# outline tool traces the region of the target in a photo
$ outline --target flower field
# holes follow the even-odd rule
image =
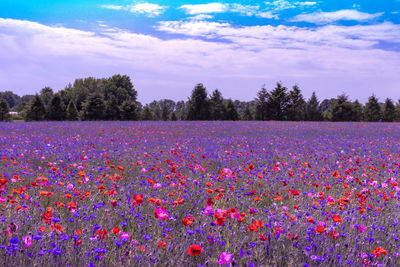
[[[0,123],[0,265],[5,266],[220,266],[400,266],[400,124],[374,123],[213,122],[65,122],[59,123],[44,122],[40,123]]]

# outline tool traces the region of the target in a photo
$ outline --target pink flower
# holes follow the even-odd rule
[[[222,175],[220,176],[227,177],[232,177],[232,173],[233,173],[231,169],[227,168],[223,168],[225,169],[222,169],[220,173]]]
[[[24,248],[29,247],[31,247],[32,240],[32,236],[30,235],[26,236],[22,237],[22,239],[24,244]]]
[[[159,183],[154,183],[152,187],[152,188],[157,189],[155,188],[160,188],[162,185]]]
[[[233,259],[233,255],[225,252],[222,252],[220,256],[219,262],[218,260],[217,262],[218,264],[222,264],[231,263]]]
[[[358,232],[361,233],[365,232],[366,228],[365,226],[361,225],[357,225],[356,227]]]
[[[156,218],[162,220],[168,220],[169,218],[169,217],[165,210],[161,208],[157,208],[154,212]]]
[[[389,186],[385,183],[383,183],[381,184],[382,188],[387,188]]]
[[[6,199],[0,196],[0,203],[6,202]]]
[[[207,206],[203,212],[204,215],[210,215],[214,214],[212,206]]]
[[[119,236],[121,239],[125,240],[129,240],[130,239],[130,235],[129,234],[125,232],[121,232]]]
[[[70,183],[67,185],[67,188],[70,192],[74,187],[74,185]]]
[[[335,202],[335,199],[331,196],[329,195],[327,198],[328,202]]]

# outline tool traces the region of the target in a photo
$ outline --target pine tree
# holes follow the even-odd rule
[[[395,121],[396,117],[396,109],[394,104],[392,100],[388,98],[387,98],[384,105],[383,109],[382,120],[385,122],[391,122]]]
[[[239,118],[239,116],[236,108],[232,100],[230,99],[228,99],[226,109],[226,114],[225,116],[226,120],[235,121],[237,121]]]
[[[224,104],[224,100],[222,96],[222,95],[218,89],[214,90],[210,98],[210,102],[209,100],[210,106],[210,119],[213,120],[224,120],[225,118],[225,114],[227,113],[226,108]]]
[[[47,112],[47,116],[46,116],[48,120],[57,121],[62,121],[66,119],[66,111],[64,106],[59,96],[55,95],[51,101]]]
[[[364,113],[364,114],[366,121],[372,122],[376,122],[380,120],[381,120],[382,115],[381,112],[381,108],[379,104],[378,99],[374,96],[376,95],[371,95],[373,96],[369,97],[368,101],[365,106]]]
[[[41,121],[45,119],[46,111],[43,103],[39,95],[35,95],[31,102],[26,114],[26,118],[24,118],[28,121]]]
[[[76,106],[72,100],[71,100],[68,105],[66,113],[66,119],[70,121],[75,121],[79,120],[79,116],[78,111],[76,107]]]
[[[190,120],[208,120],[210,119],[209,110],[209,102],[208,100],[206,88],[201,83],[196,85],[192,92],[191,97],[188,104],[189,105],[188,110],[187,119]]]
[[[276,87],[269,94],[269,96],[267,102],[270,112],[270,118],[273,120],[277,120],[279,121],[286,120],[287,111],[287,107],[289,102],[289,100],[287,92],[287,88],[283,86],[280,82],[278,82]]]
[[[291,91],[290,91],[288,96],[287,115],[287,119],[291,121],[301,121],[305,119],[305,109],[306,103],[298,86],[296,84]]]
[[[267,100],[269,98],[269,94],[265,88],[264,87],[257,93],[257,97],[255,100],[256,112],[255,116],[256,120],[259,120],[264,121],[269,119],[269,110]]]
[[[121,109],[121,119],[126,121],[130,120],[134,120],[134,121],[138,120],[137,103],[131,100],[127,100],[123,102],[120,109]]]
[[[0,102],[0,122],[3,121],[10,121],[11,119],[10,113],[9,115],[10,109],[8,103],[5,99],[1,99]]]
[[[150,105],[145,105],[145,106],[142,111],[141,116],[141,120],[147,121],[151,121],[154,120],[154,115],[151,110],[149,106]]]
[[[315,92],[313,92],[312,95],[306,104],[306,115],[305,117],[307,121],[321,121],[322,119],[322,114],[319,107],[319,102],[318,100]]]
[[[102,120],[104,119],[105,104],[103,99],[102,98],[99,94],[91,94],[86,100],[83,106],[83,120],[87,120],[91,121]]]
[[[107,101],[106,102],[105,119],[113,121],[121,119],[120,118],[120,108],[119,108],[117,100],[115,96],[111,94]]]

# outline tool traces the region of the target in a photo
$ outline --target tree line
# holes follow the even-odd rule
[[[168,99],[164,99],[152,102],[143,106],[137,99],[137,93],[129,77],[125,75],[115,75],[109,78],[92,78],[76,79],[75,81],[56,93],[49,87],[43,88],[39,94],[19,96],[10,91],[0,92],[0,121],[22,120],[29,121],[62,121],[66,120],[73,121],[82,120],[86,121],[101,120],[161,120],[165,121],[188,120],[247,120],[306,121],[383,121],[387,122],[400,121],[400,100],[395,104],[391,99],[387,98],[384,103],[380,103],[377,97],[372,94],[365,106],[356,100],[352,102],[344,93],[335,98],[327,99],[320,102],[314,92],[308,100],[304,98],[300,89],[296,84],[290,90],[278,82],[274,88],[269,90],[262,86],[253,101],[244,101],[225,99],[218,89],[208,93],[204,85],[200,83],[196,85],[187,101],[175,101]],[[18,115],[9,113],[11,111],[18,112]]]

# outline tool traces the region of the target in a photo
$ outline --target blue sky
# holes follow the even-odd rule
[[[261,1],[108,1],[104,0],[92,1],[39,1],[1,0],[0,7],[0,91],[11,90],[19,94],[35,93],[45,86],[50,86],[57,91],[78,77],[106,77],[118,73],[129,75],[139,93],[139,100],[146,103],[154,99],[168,98],[176,100],[187,99],[195,83],[202,82],[211,91],[218,87],[226,98],[251,100],[263,84],[270,90],[278,80],[288,87],[297,83],[307,98],[315,90],[320,99],[334,97],[344,92],[352,99],[358,99],[364,102],[373,92],[383,101],[386,96],[396,100],[400,98],[400,0],[374,1],[370,0],[354,1],[295,1],[283,0]]]

